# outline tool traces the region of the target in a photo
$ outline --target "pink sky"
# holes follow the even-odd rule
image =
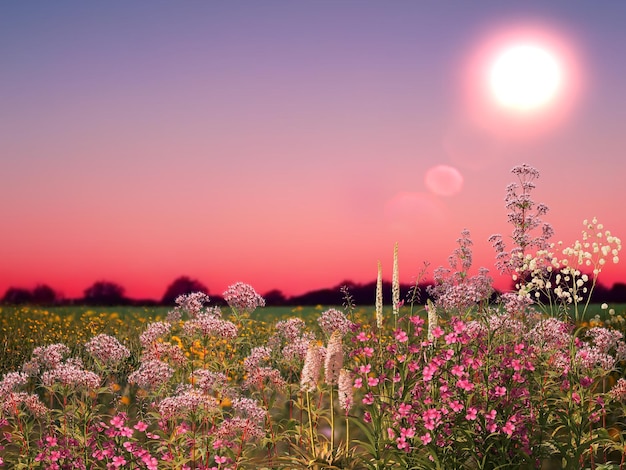
[[[31,287],[43,282],[73,298],[98,279],[120,283],[129,297],[161,297],[169,283],[182,274],[197,278],[216,294],[238,280],[252,284],[261,293],[277,287],[288,295],[336,285],[342,281],[368,282],[375,279],[377,261],[381,259],[385,279],[391,279],[393,244],[399,242],[401,282],[411,283],[427,260],[433,269],[446,262],[462,229],[469,229],[474,240],[475,266],[493,269],[494,253],[486,239],[493,233],[510,234],[503,201],[512,166],[527,162],[541,172],[534,198],[552,209],[545,218],[556,229],[554,240],[569,243],[580,237],[583,219],[596,217],[617,236],[626,237],[625,198],[626,60],[615,52],[626,40],[626,11],[618,2],[599,8],[568,2],[525,2],[516,6],[487,1],[464,7],[455,2],[244,2],[176,4],[144,1],[99,4],[65,1],[56,3],[0,4],[0,104],[0,221],[0,295],[10,286]],[[555,49],[564,63],[567,87],[555,104],[531,119],[513,117],[499,108],[485,90],[484,69],[494,48],[512,35],[528,32]],[[608,285],[626,279],[624,266],[608,265],[599,280]],[[452,169],[427,180],[428,171],[439,166]]]

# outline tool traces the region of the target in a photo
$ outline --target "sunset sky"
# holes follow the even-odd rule
[[[626,27],[626,1],[553,1],[242,1],[170,2],[154,0],[91,2],[65,1],[0,2],[0,297],[9,286],[32,288],[42,282],[70,297],[78,297],[97,279],[120,283],[131,298],[161,298],[168,284],[181,274],[196,278],[217,295],[236,280],[252,284],[261,294],[276,287],[289,296],[347,281],[374,281],[378,259],[382,262],[384,278],[391,279],[393,244],[399,242],[400,280],[409,284],[429,261],[430,271],[446,262],[462,229],[468,228],[474,242],[474,267],[486,266],[495,278],[494,253],[487,239],[493,233],[511,234],[504,203],[505,187],[515,180],[510,168],[526,162],[541,172],[533,198],[551,208],[545,218],[555,229],[554,241],[572,242],[581,237],[582,221],[596,216],[614,234],[626,240]],[[505,50],[528,43],[549,55],[558,73],[546,103],[530,110],[513,105],[495,91],[493,66]],[[626,264],[608,265],[599,280],[606,285],[626,280]],[[506,88],[525,72],[508,68],[501,85],[513,101],[520,93]],[[552,85],[540,76],[538,90]]]

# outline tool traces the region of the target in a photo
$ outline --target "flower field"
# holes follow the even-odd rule
[[[618,261],[622,243],[596,220],[585,221],[582,240],[568,247],[550,242],[551,228],[540,219],[548,210],[530,197],[538,172],[524,165],[512,170],[518,181],[507,188],[507,207],[513,228],[512,247],[506,247],[503,236],[492,237],[500,270],[517,281],[516,289],[493,300],[490,275],[483,269],[471,276],[471,237],[463,230],[449,267],[435,269],[430,301],[423,306],[415,289],[401,299],[397,279],[398,248],[394,250],[392,305],[382,306],[381,266],[374,308],[355,308],[347,294],[343,307],[264,309],[264,299],[248,284],[236,283],[223,292],[228,308],[213,307],[209,297],[198,292],[179,297],[175,308],[159,310],[123,309],[97,310],[2,307],[0,323],[3,354],[0,363],[0,464],[6,468],[79,469],[398,469],[626,469],[626,350],[623,306],[592,305],[589,300],[605,263]]]

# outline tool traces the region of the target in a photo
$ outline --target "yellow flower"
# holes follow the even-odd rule
[[[120,402],[125,405],[129,405],[131,401],[130,397],[127,395],[125,395],[121,397]]]

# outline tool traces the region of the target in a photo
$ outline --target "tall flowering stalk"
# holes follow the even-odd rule
[[[343,365],[344,355],[341,331],[335,330],[331,336],[328,343],[324,366],[325,376],[325,383],[331,387],[329,394],[330,401],[331,425],[330,435],[331,443],[331,450],[334,450],[334,437],[335,433],[334,416],[334,403],[333,399],[334,395],[333,390],[334,386],[338,384],[339,378]]]
[[[395,243],[394,247],[393,258],[392,285],[392,310],[394,317],[394,329],[397,325],[397,318],[399,313],[400,303],[400,291],[399,280],[398,257],[398,243]]]
[[[382,266],[380,261],[378,261],[377,279],[376,288],[375,310],[376,314],[376,325],[379,331],[383,326],[383,303],[382,270]]]

